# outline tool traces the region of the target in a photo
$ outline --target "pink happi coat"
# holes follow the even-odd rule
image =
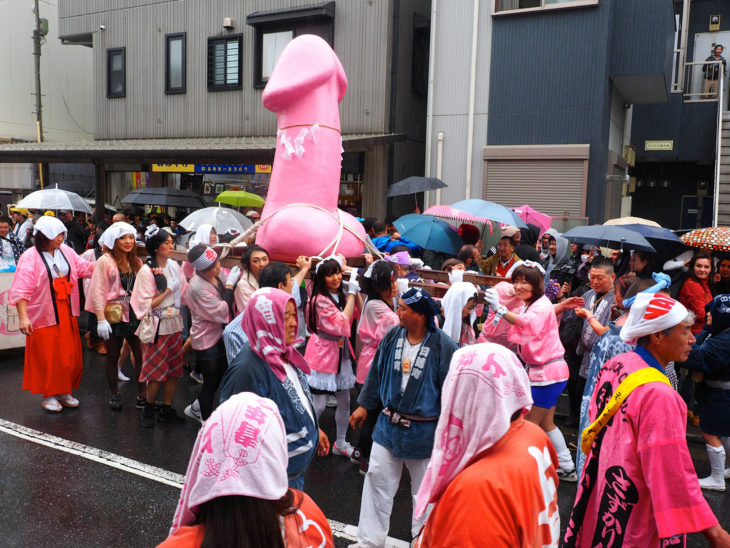
[[[504,319],[498,321],[495,326],[494,319],[496,314],[493,310],[489,310],[487,317],[484,323],[480,334],[477,340],[478,343],[489,342],[500,344],[513,351],[516,351],[517,346],[509,341],[509,331],[512,325]],[[518,314],[522,308],[523,303],[515,296],[514,287],[511,282],[499,282],[494,287],[499,296],[500,304],[504,305],[509,311]]]
[[[576,509],[588,482],[596,482],[587,501],[582,525],[570,522],[566,542],[571,530],[576,532],[576,547],[613,546],[651,548],[660,547],[660,540],[703,530],[718,524],[717,520],[702,494],[686,442],[686,427],[687,407],[678,393],[665,383],[651,382],[635,388],[605,428],[598,458],[597,473],[592,479],[590,469],[594,454],[588,455],[576,496]],[[621,381],[628,375],[649,365],[635,352],[628,352],[617,356],[605,363],[598,374],[595,391],[589,407],[589,421],[593,422]]]
[[[397,315],[386,303],[379,299],[369,299],[365,305],[358,327],[358,334],[363,344],[357,363],[356,382],[360,384],[364,384],[379,343],[388,331],[399,324],[399,319]]]
[[[27,313],[28,317],[35,329],[51,326],[56,324],[53,302],[54,297],[44,261],[39,252],[34,248],[30,248],[23,253],[19,259],[8,297],[10,305],[16,306],[19,301],[28,300]],[[68,261],[70,268],[71,300],[72,315],[78,317],[80,313],[78,279],[91,277],[94,270],[94,264],[83,259],[68,246],[62,244],[59,250]]]
[[[516,323],[509,329],[509,341],[519,346],[517,352],[528,367],[530,381],[533,386],[546,385],[567,380],[569,376],[569,369],[563,358],[565,351],[560,341],[558,331],[558,323],[553,306],[549,299],[543,295],[518,314]]]
[[[332,337],[344,337],[343,344],[348,345],[351,332],[352,319],[348,319],[340,309],[327,296],[318,295],[313,304],[310,300],[308,307],[313,305],[316,307],[317,331]],[[330,340],[319,336],[313,332],[305,351],[305,359],[312,369],[324,373],[337,374],[340,356],[340,348],[338,340]],[[307,310],[307,319],[310,314]]]
[[[123,299],[126,292],[121,283],[119,267],[113,257],[108,253],[104,253],[98,259],[88,288],[88,292],[86,296],[85,310],[93,314],[104,311],[107,303],[115,301],[123,303],[123,322],[129,322],[129,299]],[[141,260],[137,259],[141,265]]]
[[[190,330],[191,345],[194,350],[205,350],[213,346],[221,340],[224,326],[230,322],[231,318],[228,304],[222,300],[213,284],[196,274],[191,280],[184,294],[183,301],[189,306],[192,320]]]

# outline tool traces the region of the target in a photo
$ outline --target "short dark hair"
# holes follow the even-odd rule
[[[290,268],[285,264],[277,260],[266,265],[260,272],[258,282],[260,288],[267,287],[278,288],[279,284],[285,284],[287,274],[291,275]]]
[[[260,251],[266,253],[267,257],[269,255],[267,250],[260,246],[255,244],[252,244],[245,249],[242,255],[241,259],[241,263],[245,271],[250,271],[250,265],[251,257],[254,252]]]
[[[373,222],[372,227],[373,231],[377,234],[384,232],[387,230],[387,225],[385,221],[381,220],[375,220],[377,221]]]
[[[590,269],[597,268],[602,269],[609,275],[614,273],[614,263],[609,259],[601,256],[593,259]]]
[[[467,259],[473,259],[474,255],[474,251],[478,249],[475,245],[467,244],[462,246],[457,255],[458,259],[465,263]]]
[[[8,217],[3,215],[1,216],[0,217],[0,223],[6,223],[11,224],[11,219]]]
[[[375,217],[368,217],[364,218],[361,224],[362,224],[364,229],[365,229],[366,233],[373,229],[374,224],[377,220],[377,218]]]
[[[512,273],[511,279],[513,283],[519,279],[523,279],[532,286],[532,297],[531,302],[537,299],[544,293],[544,277],[540,270],[540,269],[523,265],[518,265]]]
[[[504,235],[506,236],[502,236],[499,241],[506,240],[508,240],[509,244],[513,247],[517,246],[516,245],[516,242],[515,242],[513,237],[512,236],[508,236]]]
[[[448,272],[452,270],[454,266],[458,265],[459,264],[463,264],[465,263],[461,260],[456,258],[450,258],[443,262],[441,266],[441,270],[444,271]]]

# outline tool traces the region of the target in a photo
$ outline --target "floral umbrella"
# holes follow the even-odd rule
[[[684,234],[680,238],[685,245],[692,247],[709,249],[727,252],[730,252],[730,227],[719,227],[699,229]]]

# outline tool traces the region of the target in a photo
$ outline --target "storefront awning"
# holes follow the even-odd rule
[[[74,142],[31,142],[0,145],[0,163],[100,163],[104,162],[125,163],[180,163],[221,161],[226,162],[248,160],[270,163],[276,144],[276,136],[255,137],[116,140],[101,140]],[[358,151],[370,147],[393,143],[405,140],[407,134],[396,133],[392,134],[343,134],[343,148],[347,151]]]

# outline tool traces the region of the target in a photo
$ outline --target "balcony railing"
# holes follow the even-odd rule
[[[705,89],[706,81],[705,75],[711,72],[716,64],[711,61],[701,61],[697,62],[686,62],[683,73],[683,78],[677,78],[677,81],[672,84],[672,93],[682,93],[685,102],[714,102],[718,101],[721,84],[725,76],[725,72],[720,62],[720,74],[717,80],[708,80],[715,83],[714,90],[708,93]],[[681,68],[675,66],[673,75],[677,76]]]

